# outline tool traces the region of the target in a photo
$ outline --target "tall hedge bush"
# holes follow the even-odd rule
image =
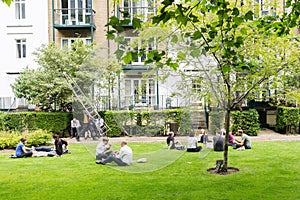
[[[299,133],[300,112],[300,109],[295,107],[285,107],[281,106],[277,108],[276,113],[276,131],[281,133],[284,134],[295,134]]]
[[[111,137],[114,136],[120,136],[122,132],[131,135],[139,136],[140,135],[153,136],[157,135],[162,134],[165,126],[165,122],[172,122],[177,123],[180,129],[179,135],[183,135],[187,134],[190,130],[190,123],[189,111],[182,109],[176,109],[172,110],[165,110],[159,111],[155,110],[151,111],[108,111],[100,112],[100,114],[104,119],[106,123],[110,129],[106,134]]]
[[[0,130],[7,131],[14,131],[23,132],[26,130],[32,130],[41,129],[46,130],[50,132],[58,133],[61,135],[68,134],[70,125],[70,122],[72,118],[72,113],[60,112],[13,112],[9,113],[0,113]]]
[[[260,128],[259,117],[259,116],[258,112],[254,109],[249,109],[251,110],[243,111],[235,111],[231,112],[232,125],[231,128],[233,134],[237,132],[238,129],[242,129],[244,132],[250,136],[257,136]]]

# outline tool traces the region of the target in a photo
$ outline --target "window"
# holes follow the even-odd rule
[[[17,54],[17,58],[26,58],[26,40],[24,39],[18,39],[17,41],[16,39]]]
[[[71,44],[75,42],[75,40],[78,40],[75,38],[63,38],[61,41],[61,47],[64,48],[64,47],[71,48]],[[79,38],[86,44],[92,44],[92,40],[89,38]]]
[[[155,49],[155,41],[154,39],[150,39],[147,41],[137,41],[137,38],[133,37],[125,37],[124,40],[125,40],[124,44],[123,44],[118,47],[122,50],[128,50],[133,51],[137,53],[136,56],[131,64],[134,65],[143,65],[146,58],[146,54],[150,52],[154,49]],[[131,45],[135,46],[133,47],[129,46]]]
[[[25,19],[25,0],[15,0],[15,15],[16,19]]]
[[[193,79],[192,82],[192,90],[197,93],[200,92],[201,92],[202,83],[203,79],[204,78],[200,77],[197,79]]]
[[[156,96],[155,91],[155,81],[152,79],[129,79],[125,80],[125,96],[126,104],[129,105],[139,103],[154,105],[155,103]]]

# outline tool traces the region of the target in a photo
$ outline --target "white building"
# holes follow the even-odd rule
[[[1,44],[0,48],[1,56],[0,79],[0,109],[8,109],[18,107],[18,101],[14,101],[15,97],[10,85],[14,82],[19,73],[26,67],[33,68],[38,67],[34,60],[35,58],[32,54],[35,50],[43,44],[48,44],[48,0],[14,0],[9,7],[5,3],[0,3],[0,11],[1,15],[0,20],[0,38]]]

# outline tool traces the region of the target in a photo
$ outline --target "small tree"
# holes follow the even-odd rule
[[[176,3],[172,0],[163,0],[157,16],[152,18],[152,23],[160,27],[171,27],[168,37],[157,37],[158,41],[166,40],[164,48],[151,51],[147,55],[146,64],[155,62],[158,66],[162,66],[166,65],[176,70],[183,62],[198,63],[213,73],[206,73],[212,89],[211,94],[219,105],[226,110],[225,125],[228,133],[230,124],[230,113],[248,96],[272,76],[277,75],[288,66],[293,65],[299,61],[295,51],[289,51],[289,54],[284,53],[283,48],[277,49],[270,48],[272,44],[268,41],[279,41],[282,45],[288,38],[282,37],[290,33],[290,28],[295,26],[299,16],[299,3],[288,1],[286,6],[292,8],[289,14],[284,13],[281,17],[277,16],[254,17],[256,13],[254,13],[255,7],[253,7],[252,2],[244,1],[243,2],[220,0],[185,1]],[[108,33],[108,38],[115,38],[110,35],[124,31],[118,27],[126,22],[112,17],[109,25],[116,29],[112,30]],[[227,172],[228,158],[228,134],[226,135],[225,140],[224,163],[222,170]],[[138,52],[129,51],[123,57],[125,62],[130,61]],[[209,65],[203,65],[203,56],[214,61]],[[141,29],[142,25],[136,21],[132,25],[137,29]],[[275,65],[268,60],[268,57],[274,60],[280,60]],[[289,45],[285,50],[289,50],[293,45]],[[154,27],[149,27],[153,29],[158,29]],[[254,53],[261,51],[259,54]],[[300,52],[298,48],[296,52]]]

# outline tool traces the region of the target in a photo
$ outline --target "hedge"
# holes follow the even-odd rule
[[[164,131],[166,121],[167,122],[172,122],[177,123],[180,129],[179,135],[186,135],[190,130],[190,126],[191,122],[188,111],[183,109],[173,109],[175,110],[151,111],[104,111],[99,113],[104,119],[106,123],[110,129],[107,133],[108,137],[119,136],[123,133],[124,134],[139,136],[140,135],[153,136],[162,134]]]
[[[23,132],[27,130],[32,130],[41,129],[46,130],[50,132],[57,133],[61,135],[64,135],[69,132],[70,124],[72,117],[72,113],[60,112],[12,112],[10,113],[0,113],[0,130],[7,131],[12,131]]]
[[[259,116],[258,112],[254,109],[249,109],[251,110],[243,111],[235,111],[231,112],[231,119],[232,125],[231,129],[233,134],[237,132],[237,130],[242,129],[244,132],[245,133],[250,136],[257,136],[260,128],[259,120]]]
[[[52,135],[47,131],[39,129],[40,130],[29,131],[28,133],[22,132],[24,133],[17,132],[13,132],[1,131],[0,134],[0,149],[11,149],[16,147],[22,137],[26,137],[28,140],[26,146],[30,147],[33,146],[38,146],[48,144],[49,140],[50,142],[52,138]]]
[[[285,134],[295,134],[299,133],[299,129],[300,113],[300,108],[292,107],[288,107],[278,106],[276,112],[276,131]]]

